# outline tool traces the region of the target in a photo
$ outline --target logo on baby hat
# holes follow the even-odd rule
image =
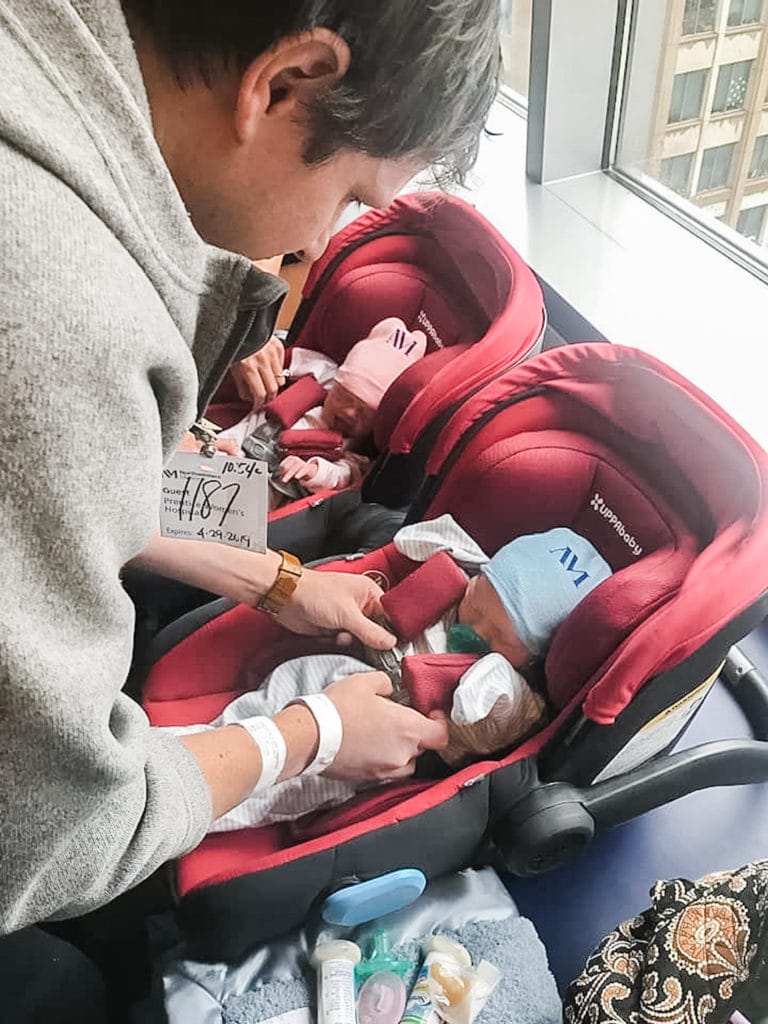
[[[549,549],[550,553],[561,553],[559,560],[560,564],[564,566],[566,572],[574,574],[573,584],[576,588],[587,579],[589,578],[589,573],[578,566],[578,559],[576,555],[568,545],[562,548]]]
[[[590,507],[599,513],[618,534],[632,551],[635,557],[639,557],[642,553],[643,549],[636,541],[633,535],[631,535],[617,515],[605,502],[599,492],[595,492],[590,501]]]

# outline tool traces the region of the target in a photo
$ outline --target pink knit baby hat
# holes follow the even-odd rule
[[[396,317],[390,317],[374,326],[367,337],[354,345],[337,371],[335,380],[361,401],[373,409],[377,409],[384,394],[397,377],[413,363],[424,355],[426,350],[426,338],[424,333],[418,330],[412,332],[407,329],[403,321]]]

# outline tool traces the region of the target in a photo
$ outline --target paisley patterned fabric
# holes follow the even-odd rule
[[[724,1024],[756,984],[768,985],[768,861],[759,861],[735,871],[715,873],[697,881],[678,880],[657,882],[651,891],[652,906],[641,915],[618,926],[588,958],[584,972],[569,986],[564,1003],[564,1024]]]

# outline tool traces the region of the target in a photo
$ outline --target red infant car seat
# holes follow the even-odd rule
[[[477,388],[540,349],[546,324],[542,290],[531,269],[490,223],[463,200],[438,193],[424,192],[399,197],[387,210],[366,212],[336,234],[309,274],[286,343],[288,356],[293,345],[322,351],[340,364],[352,346],[384,318],[398,315],[410,329],[421,329],[427,337],[427,354],[400,376],[383,398],[374,429],[375,449],[396,459],[387,473],[377,466],[377,484],[367,499],[402,508],[421,479],[423,462],[440,424]],[[250,410],[237,396],[232,380],[227,377],[205,412],[207,417],[222,428],[230,427]],[[308,406],[298,407],[289,399],[293,381],[268,409],[279,426],[289,426]],[[270,515],[271,525],[306,509],[335,492],[323,492],[281,507]],[[410,454],[418,444],[420,454]]]
[[[438,779],[422,779],[363,795],[296,828],[276,826],[211,836],[177,865],[178,915],[194,958],[237,960],[256,943],[302,922],[319,897],[336,887],[409,865],[433,876],[472,863],[487,844],[495,844],[511,870],[526,874],[552,867],[585,845],[597,826],[612,825],[694,789],[768,778],[768,743],[725,741],[681,753],[665,754],[712,686],[732,644],[756,626],[768,610],[768,455],[709,398],[673,370],[639,351],[598,343],[565,346],[534,357],[490,382],[454,413],[429,456],[426,481],[414,502],[411,518],[432,518],[449,511],[490,554],[514,536],[568,525],[591,540],[615,571],[574,610],[555,633],[544,664],[553,718],[544,729],[505,756],[476,763]],[[263,614],[238,605],[190,632],[177,628],[149,675],[144,702],[152,723],[165,726],[212,719],[243,686],[244,670],[268,672],[278,661],[312,649],[312,640],[290,636]],[[327,567],[351,572],[375,571],[393,585],[415,567],[391,546]]]

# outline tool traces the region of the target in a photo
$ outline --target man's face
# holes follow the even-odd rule
[[[328,428],[339,432],[347,439],[361,439],[369,435],[373,428],[376,414],[376,410],[372,408],[352,394],[340,384],[334,383],[329,391],[324,403],[322,417]]]
[[[532,654],[523,643],[492,585],[484,575],[479,574],[470,580],[458,610],[458,621],[471,627],[481,638],[487,642],[491,650],[502,655],[517,669],[531,661]]]
[[[277,125],[264,144],[252,149],[247,160],[241,154],[227,165],[211,168],[202,163],[200,178],[190,177],[180,184],[198,232],[211,244],[257,259],[292,252],[311,263],[323,254],[337,220],[349,204],[358,201],[375,208],[385,208],[422,167],[414,161],[379,160],[357,152],[341,151],[320,164],[307,165],[302,158],[303,132],[298,126]]]
[[[345,151],[335,155],[323,164],[308,166],[299,158],[276,166],[277,176],[265,201],[254,207],[253,245],[271,253],[295,253],[308,262],[314,261],[324,253],[336,223],[350,203],[361,203],[374,208],[386,208],[419,169],[415,164],[375,159],[362,154]]]

